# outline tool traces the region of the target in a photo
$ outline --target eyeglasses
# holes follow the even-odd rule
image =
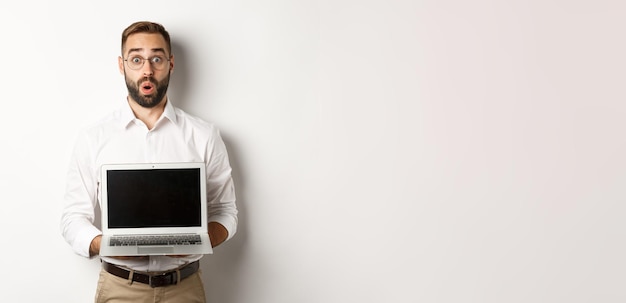
[[[137,70],[143,67],[145,61],[149,61],[152,67],[156,70],[161,70],[165,68],[170,60],[162,56],[154,56],[150,58],[144,58],[140,56],[133,56],[123,60],[127,62],[128,67],[133,70]]]

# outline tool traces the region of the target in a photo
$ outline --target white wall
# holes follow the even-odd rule
[[[0,119],[3,167],[0,171],[0,220],[4,236],[22,248],[5,250],[0,258],[2,302],[91,302],[100,262],[75,256],[61,237],[58,228],[67,164],[77,130],[120,104],[126,91],[116,66],[121,30],[135,20],[148,19],[164,23],[174,37],[177,65],[170,94],[174,102],[190,112],[216,123],[222,130],[231,155],[241,212],[239,235],[202,260],[209,302],[307,303],[330,302],[625,302],[624,227],[626,167],[626,109],[624,84],[626,80],[626,4],[622,1],[371,0],[267,1],[110,1],[97,4],[79,0],[31,1],[0,3],[2,101]]]

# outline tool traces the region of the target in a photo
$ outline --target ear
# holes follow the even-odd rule
[[[169,67],[170,73],[173,73],[174,69],[175,61],[174,63],[175,59],[174,61],[174,55],[170,55]]]
[[[120,56],[118,56],[118,67],[120,74],[124,75],[124,62],[122,57]]]

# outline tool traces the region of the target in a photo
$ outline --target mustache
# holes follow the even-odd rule
[[[153,77],[146,77],[139,79],[136,84],[138,85],[136,86],[140,86],[143,82],[147,81],[155,85],[159,84],[158,83],[157,80]]]

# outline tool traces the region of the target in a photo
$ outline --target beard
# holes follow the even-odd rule
[[[134,82],[125,76],[126,84],[129,96],[134,100],[141,106],[145,108],[152,108],[156,106],[161,103],[165,96],[169,85],[170,73],[168,73],[167,77],[162,80],[157,82],[154,77],[148,77],[142,78],[136,82]],[[155,87],[155,92],[150,95],[145,95],[141,94],[139,88],[142,82],[147,81],[152,83]]]

